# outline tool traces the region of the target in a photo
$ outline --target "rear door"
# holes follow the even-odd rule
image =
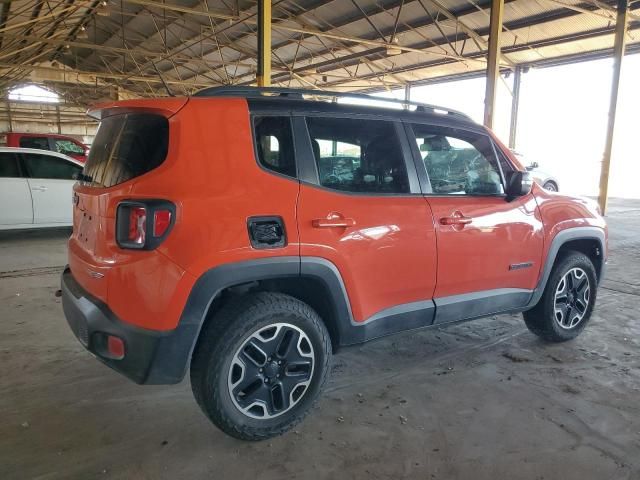
[[[0,152],[0,226],[21,225],[27,225],[33,222],[32,200],[27,179],[22,174],[16,153]]]
[[[339,270],[345,285],[355,323],[399,314],[421,311],[423,326],[432,320],[431,298],[435,287],[436,261],[435,235],[431,211],[420,190],[407,142],[399,122],[371,117],[337,117],[310,115],[294,119],[300,127],[295,132],[304,132],[309,149],[297,154],[298,160],[312,165],[311,176],[302,181],[298,206],[298,219],[302,257],[320,257],[329,261]],[[400,323],[389,327],[398,330],[409,327],[400,324],[407,318],[401,316],[390,320]]]
[[[499,156],[490,137],[484,132],[422,124],[412,124],[407,130],[417,162],[417,167],[424,169],[428,183],[424,190],[428,192],[426,196],[433,212],[438,241],[437,285],[435,291],[436,323],[481,316],[522,306],[526,304],[536,283],[540,269],[543,244],[543,227],[535,199],[532,194],[510,200],[504,194],[504,174],[514,170],[506,158]]]
[[[28,181],[33,201],[34,224],[55,224],[68,225],[72,224],[72,192],[75,181],[74,176],[81,172],[82,168],[77,164],[63,158],[45,154],[23,153],[22,157],[24,166],[29,176]]]

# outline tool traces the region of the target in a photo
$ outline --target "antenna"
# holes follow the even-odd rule
[[[160,72],[155,63],[156,62],[152,62],[153,66],[163,85],[169,97],[173,97],[175,96],[172,92],[162,76],[161,72]]]

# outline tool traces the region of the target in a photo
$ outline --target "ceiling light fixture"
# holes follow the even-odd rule
[[[99,16],[110,16],[111,12],[107,0],[101,0],[95,10],[95,13]]]
[[[391,43],[387,45],[386,52],[388,56],[400,55],[403,51],[399,46],[398,47],[399,43],[398,37],[395,37]]]

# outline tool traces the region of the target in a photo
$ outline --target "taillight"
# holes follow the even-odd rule
[[[153,232],[154,237],[161,237],[166,232],[170,225],[172,215],[170,210],[163,209],[154,211]]]
[[[142,201],[123,201],[117,206],[116,223],[116,241],[121,248],[150,250],[156,248],[167,236],[173,224],[175,217],[175,206],[170,202],[162,200],[146,200]]]
[[[146,208],[142,207],[131,207],[129,210],[129,224],[127,240],[137,245],[144,245],[146,234]]]

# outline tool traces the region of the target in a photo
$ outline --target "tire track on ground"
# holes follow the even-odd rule
[[[37,267],[28,269],[16,270],[0,272],[0,279],[5,278],[13,278],[33,276],[39,276],[56,274],[60,274],[65,269],[64,265],[59,266],[43,267]]]

